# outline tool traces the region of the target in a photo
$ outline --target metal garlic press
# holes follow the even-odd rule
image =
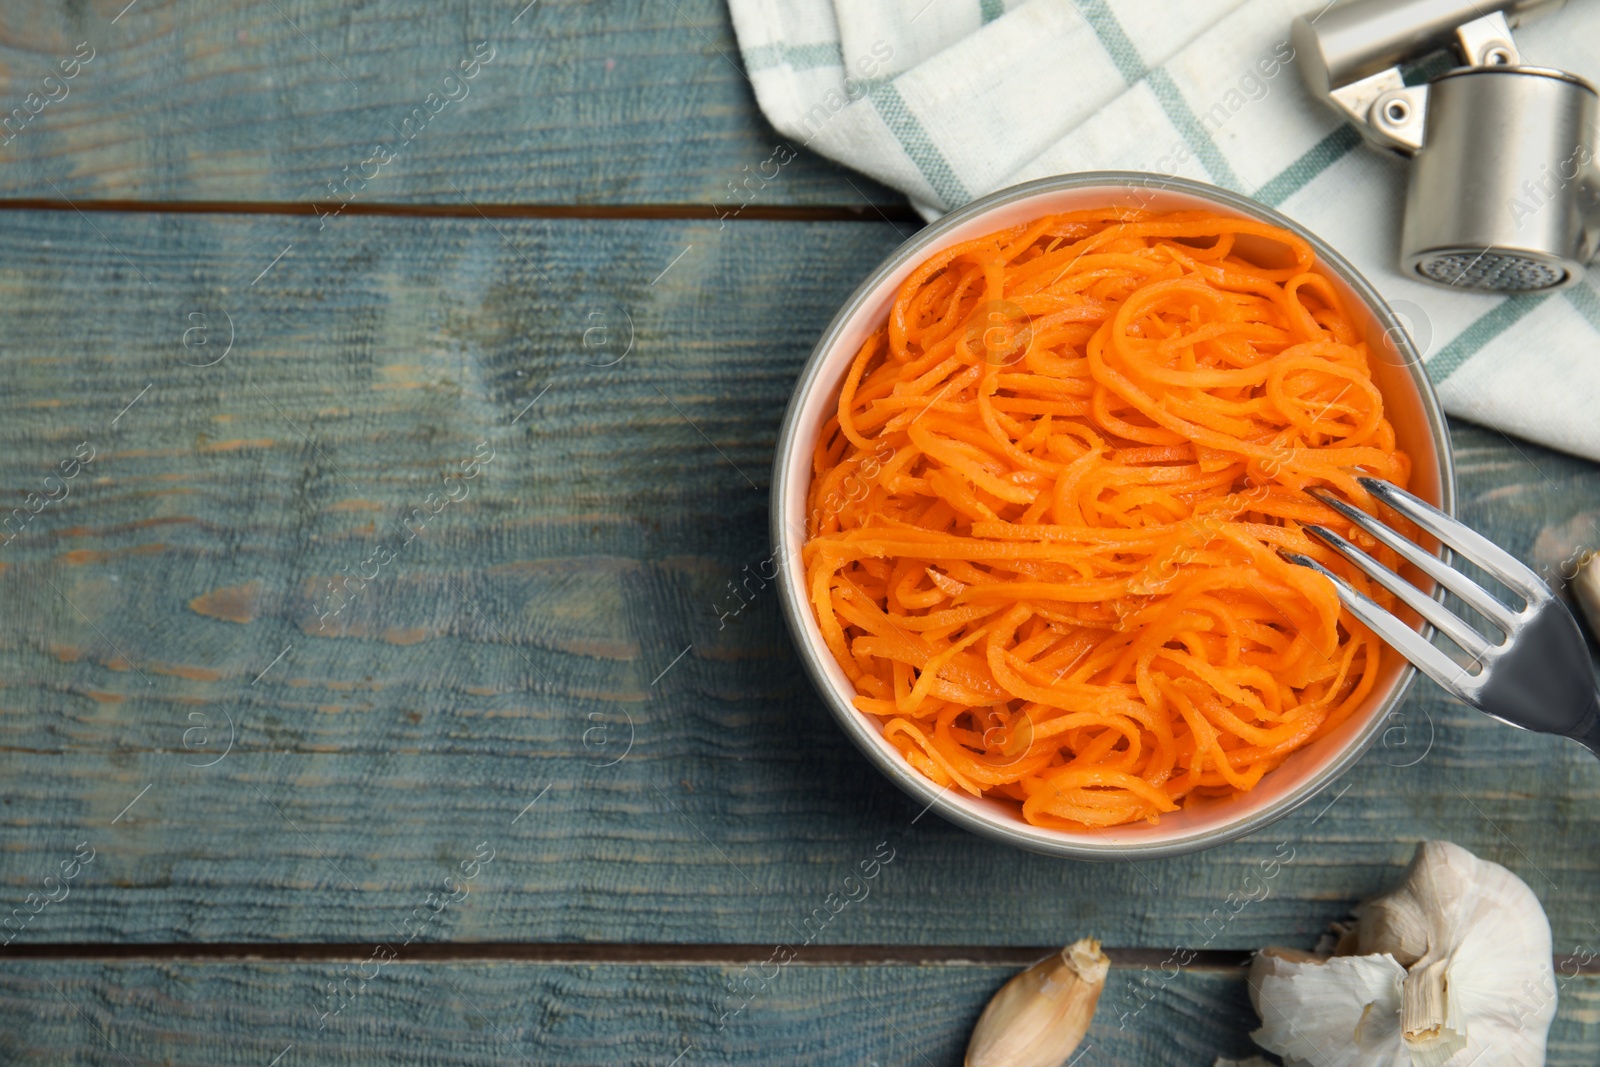
[[[1563,71],[1524,65],[1510,31],[1529,17],[1564,6],[1565,0],[1342,0],[1294,22],[1290,39],[1308,87],[1353,124],[1372,145],[1412,159],[1400,251],[1401,270],[1420,279],[1447,287],[1524,292],[1554,289],[1577,282],[1600,245],[1600,96],[1587,80]],[[1401,67],[1440,52],[1453,53],[1459,64],[1422,84],[1406,86]]]

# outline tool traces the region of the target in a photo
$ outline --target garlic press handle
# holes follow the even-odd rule
[[[1341,0],[1293,22],[1290,39],[1308,86],[1322,96],[1408,62],[1453,47],[1465,65],[1513,65],[1518,61],[1509,30],[1536,15],[1562,7],[1567,0]]]

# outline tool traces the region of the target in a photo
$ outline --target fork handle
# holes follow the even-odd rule
[[[1596,698],[1585,723],[1581,725],[1569,736],[1586,746],[1596,757],[1600,759],[1600,693],[1596,693]]]

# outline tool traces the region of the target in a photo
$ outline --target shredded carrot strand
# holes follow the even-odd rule
[[[1014,804],[1030,824],[1074,831],[1158,819],[1194,799],[1244,794],[1292,753],[1345,722],[1375,687],[1383,652],[1374,635],[1343,610],[1328,581],[1279,557],[1282,548],[1315,557],[1384,605],[1393,599],[1302,530],[1317,522],[1348,535],[1393,567],[1399,561],[1303,490],[1324,485],[1370,513],[1377,507],[1355,479],[1368,474],[1405,486],[1411,461],[1397,446],[1357,328],[1307,242],[1271,225],[1198,211],[1161,214],[1113,208],[1057,214],[939,252],[910,274],[881,328],[856,353],[815,451],[804,562],[810,599],[828,648],[857,689],[855,704],[916,769],[938,783]],[[1274,267],[1261,266],[1240,255],[1239,246],[1281,245]]]

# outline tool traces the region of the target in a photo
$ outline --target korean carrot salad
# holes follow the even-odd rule
[[[1195,799],[1242,795],[1288,756],[1346,721],[1374,688],[1381,660],[1378,640],[1343,610],[1328,580],[1279,557],[1280,549],[1312,556],[1388,607],[1391,597],[1302,530],[1315,522],[1347,535],[1392,567],[1399,561],[1304,490],[1320,485],[1374,514],[1378,507],[1355,479],[1368,474],[1405,486],[1411,462],[1397,447],[1355,318],[1303,239],[1261,222],[1198,211],[1161,214],[1114,207],[1054,215],[942,250],[909,274],[883,324],[857,351],[815,448],[803,558],[808,597],[829,650],[856,689],[854,703],[919,772],[941,785],[1017,804],[1029,824],[1075,831],[1157,819]]]

